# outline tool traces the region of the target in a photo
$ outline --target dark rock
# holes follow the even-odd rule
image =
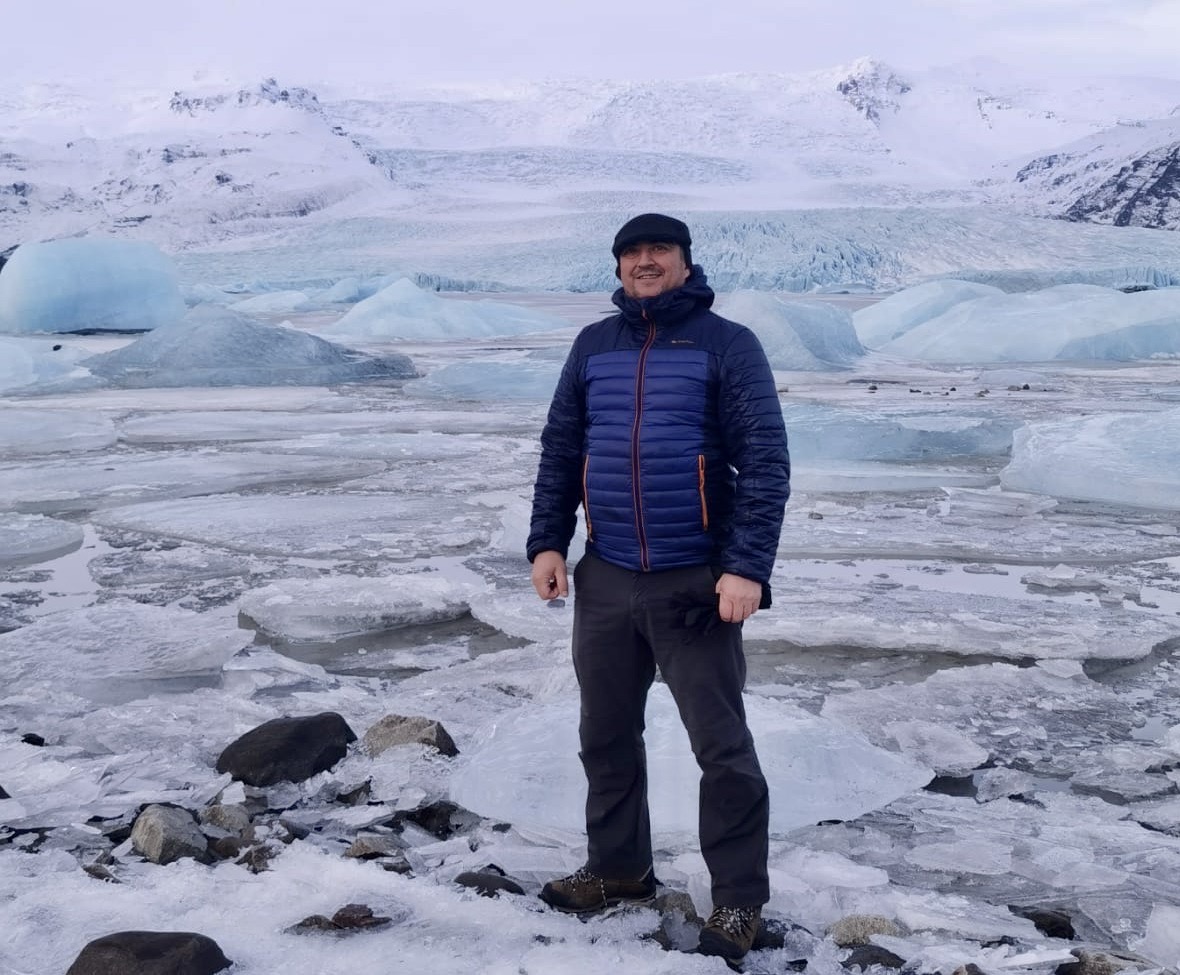
[[[182,932],[127,931],[106,935],[87,944],[67,971],[66,975],[208,975],[229,968],[232,963],[213,940],[201,934]]]
[[[482,897],[496,897],[500,892],[516,895],[524,895],[524,890],[519,883],[506,876],[503,872],[492,864],[480,871],[468,871],[461,873],[454,878],[454,884],[476,890]]]
[[[903,959],[892,952],[877,945],[857,945],[842,963],[845,969],[859,968],[864,969],[877,965],[884,967],[900,969],[905,963]]]
[[[412,811],[398,814],[396,820],[412,822],[439,839],[446,839],[458,832],[471,829],[479,823],[480,819],[477,815],[451,802],[442,800]]]
[[[364,744],[370,754],[376,756],[390,748],[400,744],[420,743],[437,749],[441,754],[452,757],[460,754],[451,736],[438,721],[423,717],[390,714],[384,717],[370,728],[364,735]]]
[[[968,963],[955,969],[952,975],[985,975],[982,969],[974,963]]]
[[[1032,921],[1038,931],[1048,937],[1070,940],[1074,939],[1076,935],[1070,916],[1062,910],[1032,906],[1008,905],[1008,909],[1015,915]]]
[[[1105,952],[1074,948],[1071,952],[1078,961],[1063,963],[1056,968],[1054,975],[1111,975],[1128,969],[1140,971],[1159,967],[1152,962],[1139,956],[1114,952]]]
[[[7,799],[11,797],[3,787],[4,786],[0,785],[0,799]]]
[[[83,867],[84,872],[95,879],[110,883],[122,883],[110,870],[107,866],[97,862]]]
[[[345,756],[348,744],[358,739],[343,717],[335,712],[325,712],[317,715],[302,717],[284,717],[271,720],[248,732],[229,745],[218,758],[216,770],[253,786],[269,786],[283,781],[300,782],[331,768]]]
[[[24,733],[21,738],[21,742],[34,746],[41,747],[46,744],[45,740],[41,735],[34,733]]]
[[[292,933],[305,933],[321,931],[338,933],[381,927],[392,923],[393,917],[375,915],[371,908],[362,904],[349,904],[341,908],[330,918],[320,915],[310,915],[286,930]]]

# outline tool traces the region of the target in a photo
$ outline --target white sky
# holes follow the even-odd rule
[[[23,0],[6,8],[0,36],[0,77],[27,82],[49,81],[56,77],[111,77],[181,83],[201,70],[246,81],[272,74],[285,84],[362,80],[392,83],[494,81],[571,77],[638,79],[678,78],[739,71],[797,72],[843,65],[863,55],[878,58],[900,69],[917,69],[986,55],[1014,64],[1089,74],[1134,72],[1180,78],[1180,0],[592,0],[392,0],[108,0]]]

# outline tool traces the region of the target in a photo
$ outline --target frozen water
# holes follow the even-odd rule
[[[489,300],[465,301],[444,298],[419,288],[410,279],[402,278],[358,303],[337,321],[321,329],[322,334],[338,339],[387,339],[425,341],[506,336],[569,327],[565,321],[532,309]]]
[[[1040,362],[1058,359],[1114,360],[1180,355],[1180,287],[1130,293],[1081,284],[1063,285],[1031,293],[979,297],[957,303],[942,314],[919,323],[879,347],[889,354],[937,362]]]
[[[77,548],[82,544],[83,530],[77,525],[39,515],[20,514],[12,511],[0,511],[0,567],[39,562],[54,558]]]
[[[486,588],[486,584],[456,579],[454,574],[435,571],[362,578],[341,575],[325,579],[285,580],[245,593],[239,603],[239,609],[265,632],[288,642],[332,641],[409,626],[455,620],[469,613],[469,595]]]
[[[380,358],[356,352],[294,329],[256,323],[243,315],[213,306],[201,305],[173,324],[157,329],[125,347],[89,358],[84,364],[95,375],[123,387],[261,385],[312,385],[382,379],[404,379],[416,375],[409,358],[395,353]]]
[[[54,339],[31,337],[0,337],[0,392],[17,390],[34,384],[52,381],[69,375],[78,369],[80,375],[85,375],[78,367],[78,363],[86,357],[85,353],[66,349]]]
[[[561,364],[542,359],[512,362],[464,362],[452,363],[430,371],[421,379],[415,382],[411,391],[416,394],[455,400],[488,400],[492,399],[525,400],[547,404],[551,398],[561,370]]]
[[[1000,295],[1004,293],[1000,288],[985,284],[947,279],[924,283],[904,289],[853,313],[855,329],[861,341],[870,348],[876,348],[899,337],[918,325],[941,315],[956,305],[980,297]]]
[[[746,325],[756,333],[773,368],[781,370],[829,370],[850,368],[864,352],[848,311],[828,303],[781,300],[774,295],[750,291],[739,291],[722,296],[715,309],[722,316]]]
[[[230,309],[244,315],[251,316],[279,315],[292,313],[309,304],[309,297],[305,292],[292,290],[271,292],[236,301],[229,305]]]
[[[1160,412],[1106,414],[1031,423],[1019,430],[1015,436],[1012,460],[1000,475],[1005,487],[1077,499],[1172,510],[1180,509],[1180,408]]]
[[[100,450],[115,443],[117,436],[115,424],[109,417],[102,415],[78,415],[77,411],[12,408],[0,410],[0,455],[7,459],[44,454]]]
[[[859,735],[802,711],[747,696],[748,718],[758,747],[760,762],[771,789],[771,828],[778,833],[826,819],[852,819],[930,781],[931,768],[869,745]],[[577,696],[544,701],[509,713],[496,722],[484,744],[457,765],[450,793],[457,802],[476,811],[528,827],[553,827],[577,831],[584,823],[585,785],[577,755]],[[649,775],[648,793],[654,833],[696,833],[698,817],[697,803],[691,801],[700,775],[667,686],[657,683],[649,696],[645,737]]]
[[[148,242],[98,239],[65,239],[20,245],[0,271],[0,333],[67,332],[91,329],[139,331],[173,323],[185,313],[175,266],[158,248]]]

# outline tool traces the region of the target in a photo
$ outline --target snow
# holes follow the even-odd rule
[[[148,242],[86,238],[24,244],[7,260],[0,275],[0,333],[63,332],[96,329],[134,332],[172,323],[184,313],[175,264],[156,247]]]

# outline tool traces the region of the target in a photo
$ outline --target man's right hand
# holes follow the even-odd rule
[[[545,550],[535,556],[532,565],[531,580],[537,593],[541,599],[546,600],[568,596],[568,581],[565,557],[555,550]]]

